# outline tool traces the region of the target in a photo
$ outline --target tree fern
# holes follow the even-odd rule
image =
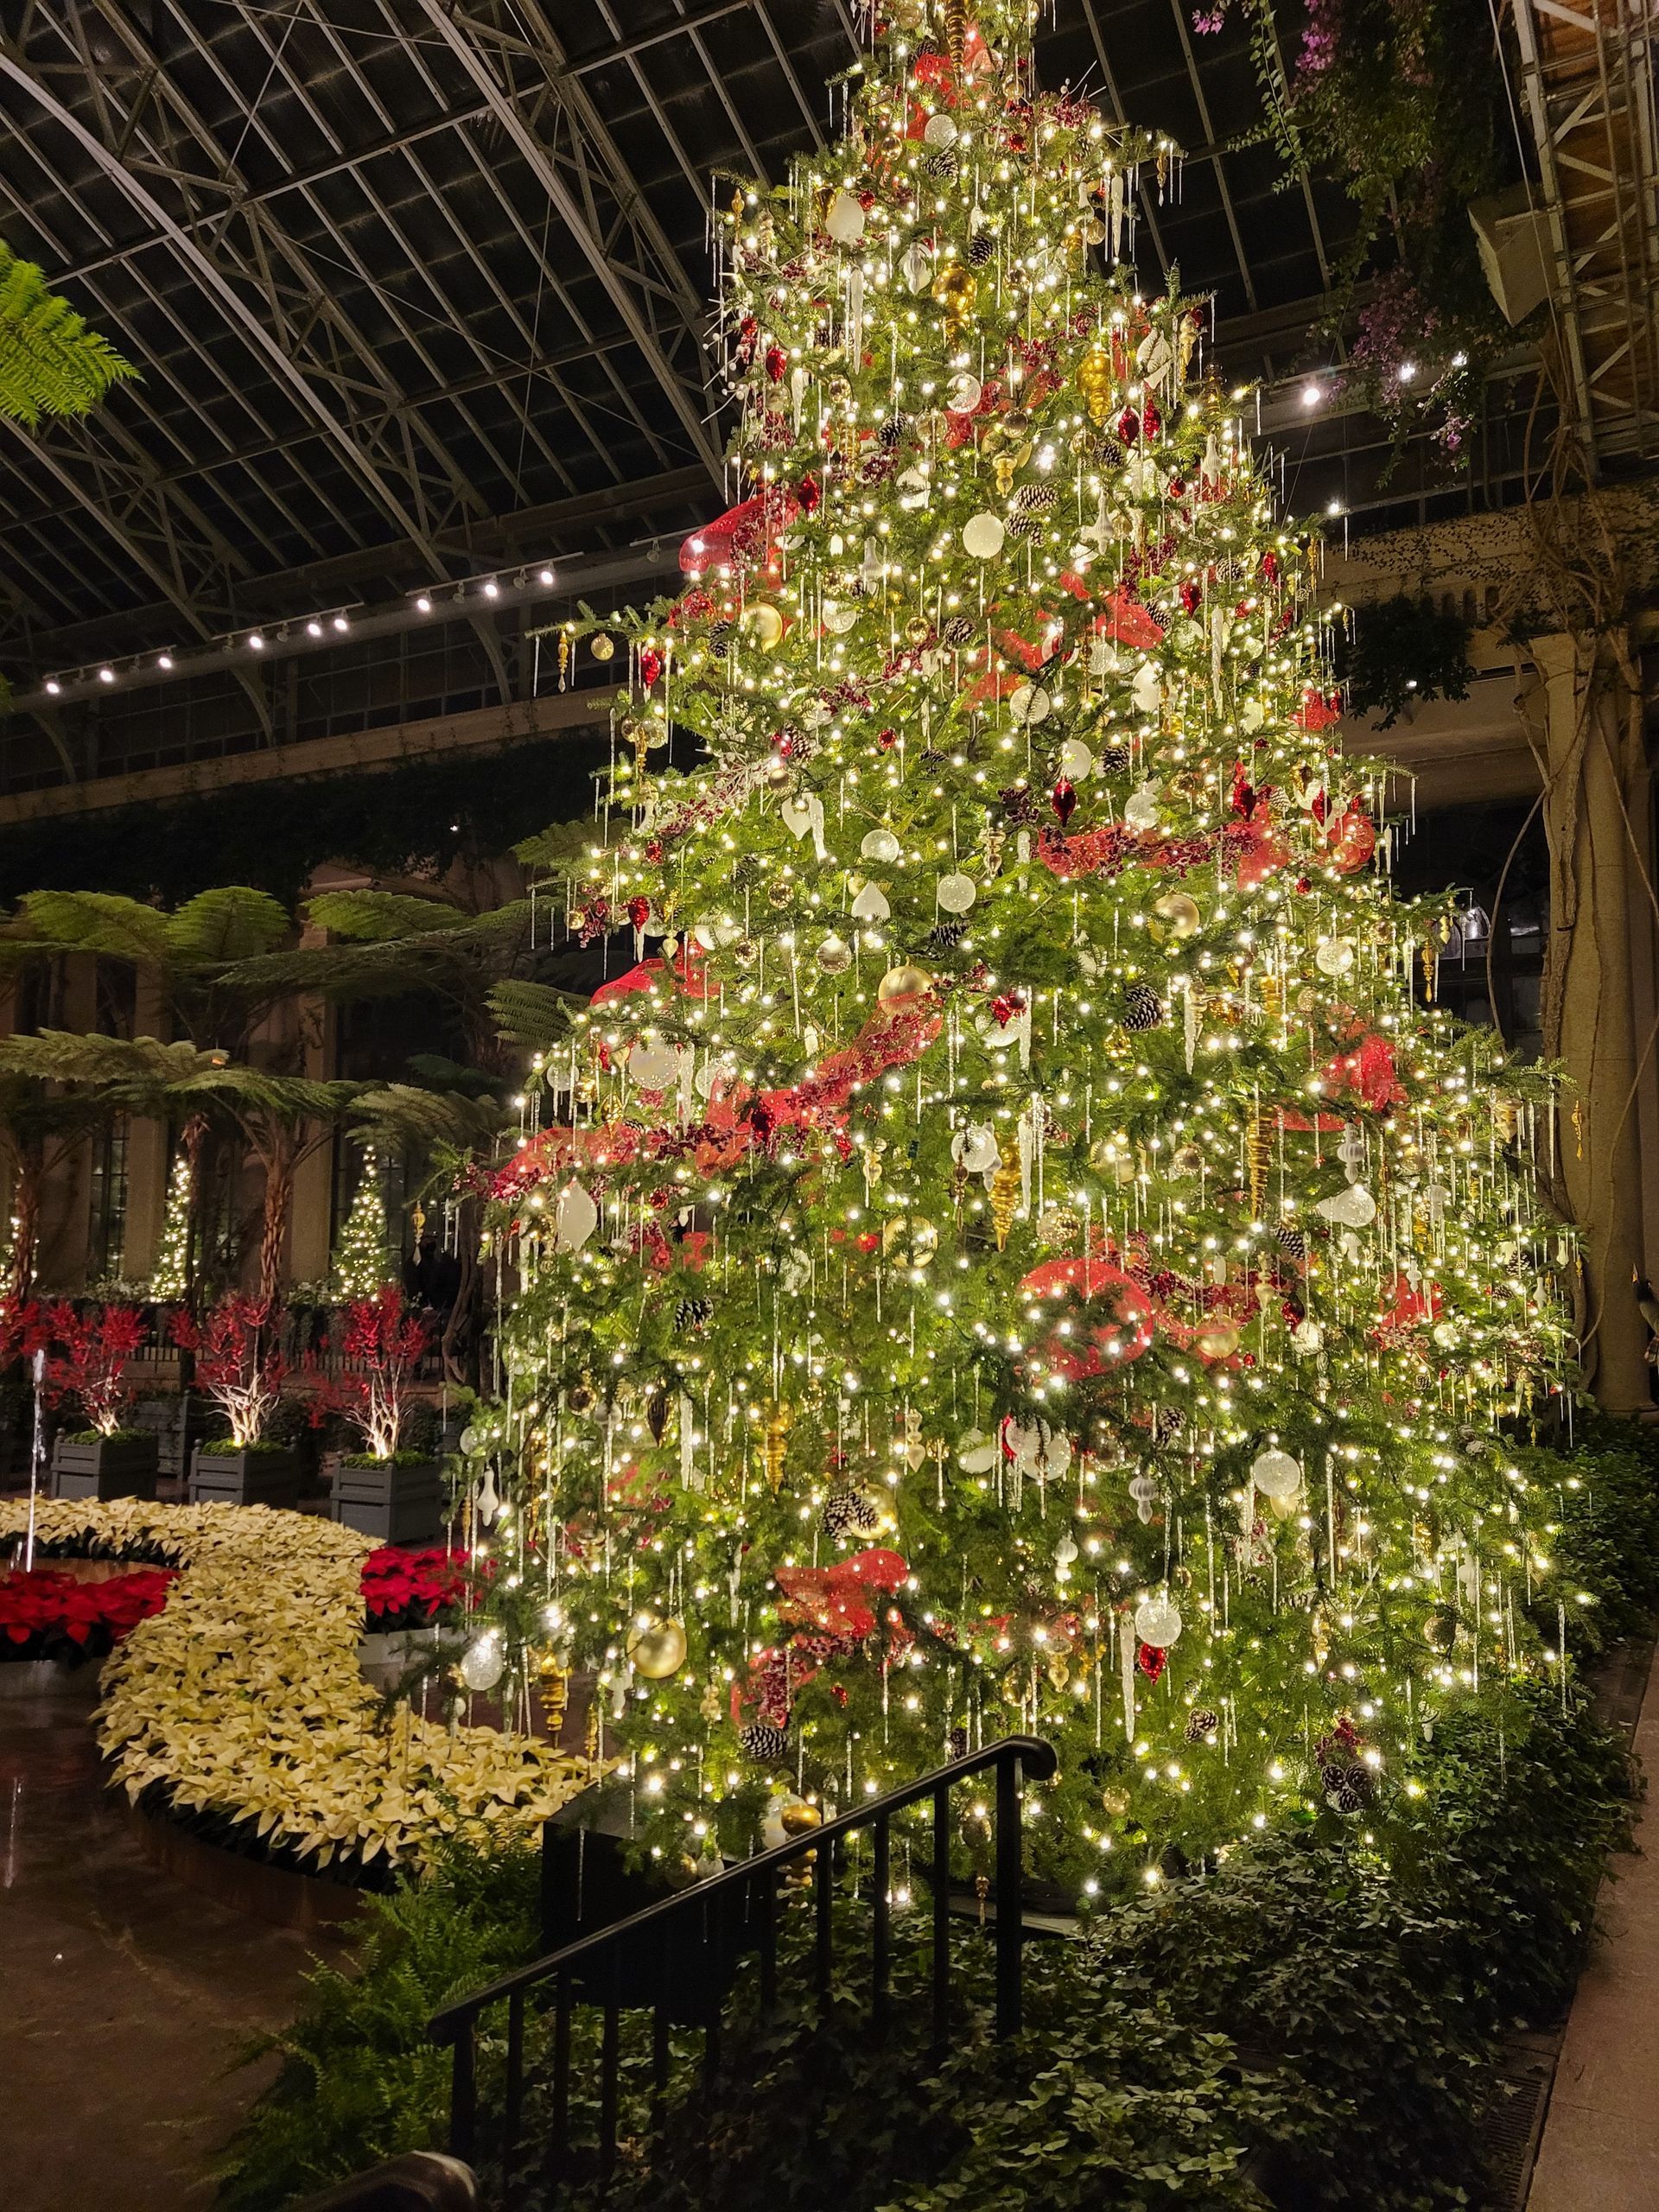
[[[39,266],[21,259],[0,244],[0,414],[34,427],[42,416],[78,416],[88,414],[115,383],[137,373],[104,337],[91,330],[65,299],[51,291]]]

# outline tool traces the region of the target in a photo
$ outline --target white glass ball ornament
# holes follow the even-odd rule
[[[969,1173],[981,1173],[995,1169],[999,1161],[1000,1154],[995,1132],[989,1125],[969,1125],[957,1133],[952,1141],[952,1158]]]
[[[1059,749],[1057,766],[1058,774],[1074,783],[1082,781],[1093,772],[1096,764],[1095,754],[1081,739],[1072,738],[1065,741]]]
[[[1155,1649],[1166,1649],[1176,1643],[1183,1631],[1183,1618],[1178,1606],[1167,1597],[1148,1596],[1141,1599],[1136,1608],[1134,1618],[1135,1633],[1140,1642]]]
[[[940,111],[930,117],[924,129],[924,142],[934,149],[947,149],[953,145],[958,135],[958,126],[954,118],[947,112]]]
[[[1124,820],[1129,827],[1137,830],[1147,830],[1157,827],[1160,817],[1160,792],[1156,785],[1146,782],[1129,795],[1124,804]]]
[[[1356,957],[1356,950],[1351,941],[1340,938],[1330,938],[1319,941],[1314,951],[1315,964],[1321,973],[1332,977],[1341,976],[1352,969]]]
[[[971,557],[983,561],[994,560],[1001,550],[1006,535],[1004,524],[998,516],[985,511],[973,517],[962,527],[961,540],[963,549]]]
[[[1363,1185],[1356,1183],[1339,1193],[1319,1202],[1315,1209],[1325,1221],[1350,1229],[1364,1228],[1375,1220],[1377,1210],[1375,1199]]]
[[[971,415],[979,405],[982,396],[982,386],[980,380],[969,371],[956,373],[948,387],[945,404],[950,412],[964,416]]]
[[[677,1067],[677,1054],[663,1043],[641,1039],[633,1046],[629,1054],[627,1065],[630,1076],[642,1091],[661,1091],[672,1080]]]
[[[817,949],[816,957],[822,970],[828,975],[838,975],[845,972],[851,963],[853,957],[852,947],[838,935],[833,933],[823,940]]]
[[[849,192],[840,190],[836,193],[830,204],[825,220],[825,227],[830,236],[836,243],[849,246],[857,244],[862,238],[866,223],[865,213],[857,198]]]
[[[499,1630],[486,1630],[467,1649],[459,1663],[459,1671],[466,1688],[475,1693],[486,1692],[497,1686],[505,1669],[505,1646]]]
[[[1007,703],[1011,720],[1018,726],[1041,724],[1052,711],[1052,700],[1048,692],[1039,685],[1020,683],[1009,695]]]
[[[1324,1343],[1324,1331],[1321,1325],[1311,1319],[1303,1319],[1291,1332],[1291,1341],[1294,1348],[1300,1356],[1313,1357],[1322,1350]]]
[[[1271,1500],[1287,1499],[1294,1497],[1302,1485],[1302,1471],[1300,1463],[1290,1454],[1278,1448],[1270,1448],[1258,1455],[1252,1464],[1251,1475],[1255,1488]]]
[[[875,865],[891,865],[899,860],[902,850],[900,841],[890,829],[878,826],[867,832],[861,842],[861,857]]]
[[[957,870],[941,878],[937,887],[936,896],[938,906],[949,913],[959,915],[967,912],[976,901],[977,887],[973,879],[964,873]]]

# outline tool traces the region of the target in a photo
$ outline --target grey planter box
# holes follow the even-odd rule
[[[444,1499],[441,1473],[437,1462],[353,1465],[340,1463],[332,1477],[329,1512],[333,1521],[385,1543],[417,1544],[434,1541],[441,1532]]]
[[[156,1493],[157,1446],[153,1435],[99,1440],[92,1443],[79,1443],[60,1436],[54,1447],[50,1494],[55,1498],[108,1500],[129,1497],[154,1501]]]
[[[296,1508],[302,1480],[296,1455],[286,1450],[210,1453],[198,1445],[194,1453],[188,1490],[189,1503],[261,1504],[275,1508]]]

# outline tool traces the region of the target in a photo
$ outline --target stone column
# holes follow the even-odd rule
[[[1560,1060],[1573,1087],[1562,1102],[1559,1135],[1561,1182],[1581,1240],[1586,1369],[1599,1402],[1610,1410],[1632,1413],[1652,1404],[1646,1329],[1636,1301],[1632,1276],[1646,1273],[1637,1070],[1645,1038],[1637,1038],[1634,1007],[1633,929],[1652,933],[1652,911],[1637,858],[1648,844],[1649,779],[1637,715],[1619,665],[1622,641],[1553,634],[1531,641],[1544,695],[1545,820],[1551,863],[1550,939],[1545,984],[1545,1050]],[[1642,1082],[1654,1082],[1651,1053],[1642,1068]]]

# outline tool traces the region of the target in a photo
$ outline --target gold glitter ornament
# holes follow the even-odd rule
[[[1103,425],[1109,416],[1115,396],[1115,380],[1109,354],[1103,348],[1092,347],[1086,352],[1075,372],[1075,383],[1093,422]]]
[[[594,633],[589,641],[589,649],[593,658],[601,663],[607,663],[613,658],[615,651],[615,641],[606,632],[601,631]]]
[[[931,294],[936,303],[944,310],[947,332],[954,334],[961,329],[972,313],[978,288],[978,279],[971,270],[955,262],[946,264],[934,282]]]

